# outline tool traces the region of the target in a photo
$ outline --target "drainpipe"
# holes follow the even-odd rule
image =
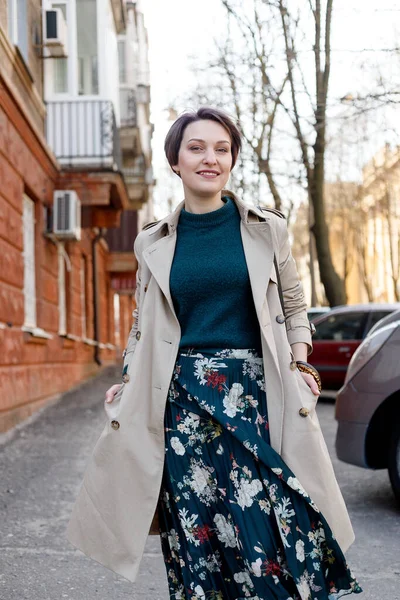
[[[98,289],[99,287],[98,283],[97,260],[97,255],[96,248],[99,242],[104,236],[106,230],[103,228],[97,229],[97,232],[92,241],[92,269],[93,291],[93,314],[94,336],[95,345],[94,348],[94,359],[97,365],[101,366],[102,362],[100,358],[99,337],[100,337],[99,330],[99,323],[100,325],[99,314]]]

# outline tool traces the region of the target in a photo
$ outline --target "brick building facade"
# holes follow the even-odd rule
[[[107,239],[107,229],[119,227],[121,220],[130,219],[131,249],[135,234],[136,214],[142,203],[132,204],[124,172],[124,157],[119,152],[115,117],[108,124],[112,135],[111,160],[75,160],[63,161],[59,150],[49,139],[49,102],[44,101],[45,70],[43,57],[42,8],[40,0],[0,0],[0,349],[0,432],[9,429],[49,401],[118,359],[130,328],[133,302],[135,261],[131,252],[127,262],[119,259],[125,255],[117,242],[112,246]],[[53,212],[54,190],[75,191],[80,199],[82,226],[78,240],[63,240],[52,234],[49,219]],[[112,0],[116,36],[123,31],[126,16],[124,3]],[[68,101],[69,114],[74,111],[79,99],[71,97]],[[88,100],[85,114],[93,114],[96,100]],[[114,110],[112,103],[106,99],[104,105]]]

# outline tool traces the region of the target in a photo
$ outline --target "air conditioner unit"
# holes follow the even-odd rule
[[[69,190],[56,190],[54,193],[53,218],[53,225],[52,229],[55,236],[59,239],[80,240],[81,238],[81,204],[78,196],[75,191]]]
[[[62,10],[58,8],[54,8],[49,10],[44,10],[43,37],[43,44],[45,48],[47,48],[52,57],[67,57],[67,29],[66,24]]]

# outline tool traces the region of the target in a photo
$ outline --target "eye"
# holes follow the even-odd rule
[[[220,148],[216,151],[223,153],[228,153],[228,149],[224,148]]]
[[[188,149],[195,151],[201,150],[201,147],[197,146],[193,146]]]

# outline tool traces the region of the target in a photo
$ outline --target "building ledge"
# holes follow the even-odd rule
[[[24,341],[27,343],[43,344],[47,344],[48,340],[52,339],[53,335],[38,327],[21,326],[21,329],[24,334]]]
[[[30,107],[27,107],[32,116],[36,126],[42,131],[46,112],[45,106],[35,85],[31,72],[25,62],[18,48],[11,43],[5,31],[0,26],[0,77],[3,78],[12,93],[18,100],[19,105],[25,107],[26,103],[22,101],[20,91],[26,93],[29,98]]]

